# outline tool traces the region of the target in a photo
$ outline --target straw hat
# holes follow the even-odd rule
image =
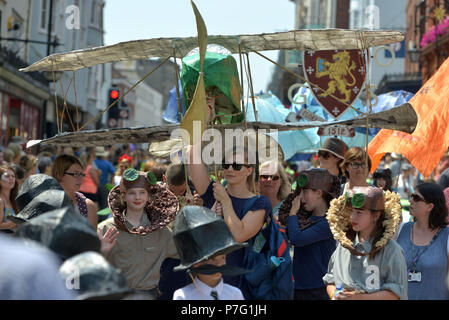
[[[96,152],[96,156],[99,157],[107,156],[109,153],[110,152],[106,151],[104,147],[100,146],[95,148]]]

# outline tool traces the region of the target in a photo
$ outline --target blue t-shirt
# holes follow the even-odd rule
[[[102,185],[104,185],[109,182],[108,177],[109,174],[114,175],[116,171],[115,167],[112,164],[112,163],[106,160],[99,158],[98,158],[94,160],[94,162],[98,169],[101,170],[100,183]]]
[[[332,255],[336,248],[336,242],[331,231],[326,217],[311,216],[313,222],[318,221],[309,227],[301,231],[299,225],[297,215],[287,217],[287,231],[288,237],[294,247],[293,272],[295,285],[295,289],[301,290],[321,288],[326,286],[322,278],[326,274],[329,262]]]
[[[244,256],[246,248],[243,248],[232,252],[226,256],[226,264],[239,267],[244,268]],[[248,211],[254,211],[262,209],[265,209],[266,214],[265,219],[272,213],[271,201],[266,197],[261,195],[254,202]],[[231,199],[234,211],[239,219],[243,219],[247,212],[243,212],[246,203],[250,198],[239,198],[229,195]],[[224,282],[237,287],[241,290],[245,298],[247,297],[243,276],[228,277],[224,276]],[[211,208],[216,201],[213,194],[213,181],[211,181],[205,193],[201,196],[204,201],[204,207]]]
[[[397,241],[404,251],[407,268],[410,272],[416,271],[421,273],[421,282],[412,281],[408,283],[408,300],[449,300],[449,290],[446,284],[446,278],[448,267],[448,246],[449,228],[444,227],[432,244],[426,249],[427,246],[415,246],[411,241],[411,234],[413,226],[413,222],[409,222],[402,225],[398,236]],[[417,262],[415,269],[413,261],[415,257],[422,253]]]

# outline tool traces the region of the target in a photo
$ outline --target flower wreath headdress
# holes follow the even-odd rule
[[[356,250],[353,246],[353,242],[348,238],[347,233],[352,228],[349,217],[350,217],[351,206],[358,208],[364,207],[366,200],[362,193],[357,193],[353,192],[351,198],[351,193],[347,193],[331,201],[329,209],[326,216],[335,239],[344,247],[351,251],[352,254],[361,255],[365,255]],[[382,249],[394,235],[401,221],[402,209],[400,203],[400,195],[394,192],[387,191],[383,191],[383,195],[385,218],[383,225],[385,228],[382,238],[377,241],[373,246],[372,250],[378,251]]]

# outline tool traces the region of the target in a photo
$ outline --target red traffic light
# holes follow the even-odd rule
[[[113,99],[117,99],[119,96],[119,91],[117,90],[111,90],[110,93],[110,98]]]

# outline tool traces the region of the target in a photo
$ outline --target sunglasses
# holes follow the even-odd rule
[[[233,170],[238,171],[240,171],[243,166],[248,167],[246,168],[250,167],[249,165],[233,163],[231,164],[227,164],[223,163],[222,166],[225,169],[230,169],[228,168],[232,166]]]
[[[268,181],[270,179],[273,181],[278,181],[280,178],[280,176],[266,175],[260,175],[259,177],[261,181]]]
[[[411,199],[415,202],[421,202],[419,201],[426,202],[427,202],[424,198],[416,194],[411,194],[410,199]]]
[[[318,157],[320,157],[326,160],[331,156],[331,153],[326,151],[319,151],[318,153]]]
[[[359,168],[366,169],[366,163],[364,162],[353,162],[348,165],[353,169],[357,169]]]
[[[69,175],[76,178],[80,178],[81,177],[83,178],[87,175],[81,172],[66,172],[63,174]]]

